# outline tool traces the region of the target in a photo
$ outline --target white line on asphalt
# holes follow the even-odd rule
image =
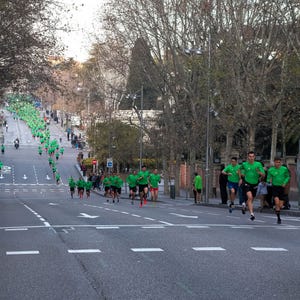
[[[209,226],[197,225],[188,225],[185,227],[191,229],[195,228],[196,230],[196,228],[200,229],[211,228]]]
[[[150,226],[142,226],[143,229],[163,229],[166,227],[158,225],[157,226],[153,225],[154,226],[148,225]]]
[[[140,215],[132,214],[131,215],[131,216],[139,218],[142,217]]]
[[[67,253],[98,253],[102,252],[98,249],[71,249],[67,251],[69,252]]]
[[[44,222],[44,224],[46,227],[50,227],[52,226],[48,223],[50,222]]]
[[[147,217],[144,217],[144,219],[152,221],[153,221],[157,220],[152,218]]]
[[[231,226],[232,229],[254,229],[254,227],[245,225],[240,225],[242,226]]]
[[[185,215],[174,213],[169,213],[169,214],[180,217],[185,218],[191,218],[196,219],[199,217],[197,216]]]
[[[198,251],[225,251],[225,249],[221,247],[192,247],[193,250]]]
[[[288,250],[284,248],[280,248],[264,247],[252,247],[250,248],[256,251],[288,251]]]
[[[117,226],[97,226],[96,229],[118,229],[121,227]]]
[[[168,222],[162,221],[158,221],[158,222],[166,225],[173,226],[174,224]]]
[[[130,213],[123,211],[120,213],[128,215]]]
[[[134,252],[163,252],[164,250],[160,248],[132,248],[130,249]]]
[[[35,254],[39,254],[39,251],[8,251],[7,250],[6,255],[26,255]]]
[[[24,231],[28,230],[28,228],[6,228],[5,231]]]
[[[283,230],[299,230],[300,228],[298,227],[279,227],[281,226],[277,227],[276,229]]]

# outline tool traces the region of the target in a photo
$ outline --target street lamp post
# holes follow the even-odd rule
[[[143,129],[144,125],[143,112],[143,85],[141,88],[141,102],[140,119],[140,144],[139,163],[139,167],[140,171],[142,169],[143,151]]]
[[[210,176],[209,172],[210,172],[209,166],[210,154],[210,107],[211,98],[210,100],[211,90],[210,76],[211,68],[211,38],[210,33],[209,31],[208,44],[208,67],[207,88],[207,104],[206,119],[207,117],[206,124],[206,154],[205,175],[205,202],[208,203],[209,201],[209,189],[210,183],[209,185]]]

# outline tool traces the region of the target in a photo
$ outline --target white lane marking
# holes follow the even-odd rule
[[[209,215],[215,216],[219,216],[221,214],[211,213],[206,213]]]
[[[264,247],[252,247],[250,248],[256,251],[288,251],[288,250],[284,248],[280,248]]]
[[[26,255],[35,254],[39,254],[39,251],[8,251],[7,250],[6,255]]]
[[[117,226],[97,226],[96,229],[118,229],[121,227]]]
[[[142,217],[140,215],[132,214],[131,215],[131,216],[139,218]]]
[[[69,252],[67,253],[98,253],[102,252],[98,249],[71,249],[67,251]]]
[[[201,229],[210,228],[209,226],[197,225],[187,225],[186,228],[193,229],[193,228],[197,228]]]
[[[160,248],[132,248],[130,249],[134,252],[163,252],[164,250]]]
[[[299,230],[300,228],[296,227],[279,227],[281,226],[277,227],[276,229],[283,230]]]
[[[156,225],[150,225],[148,226],[142,226],[143,229],[164,229],[165,227],[164,226]]]
[[[169,214],[180,217],[185,218],[191,218],[196,219],[199,217],[197,216],[185,215],[174,213],[169,213]]]
[[[198,251],[225,251],[225,249],[221,247],[192,247],[193,250]]]
[[[231,226],[232,229],[254,229],[254,227],[245,225],[242,225],[238,226]]]
[[[89,218],[92,219],[100,217],[98,216],[94,216],[84,213],[80,213],[80,216],[77,217]]]
[[[128,212],[123,211],[121,213],[126,215],[130,215],[129,214]]]
[[[49,203],[49,205],[53,206],[60,205],[58,203]]]
[[[28,230],[28,228],[6,228],[5,231],[24,231]]]
[[[158,222],[169,226],[173,226],[174,224],[168,222],[162,221],[158,221]]]
[[[147,217],[144,217],[144,219],[152,221],[153,221],[157,220],[152,218]]]

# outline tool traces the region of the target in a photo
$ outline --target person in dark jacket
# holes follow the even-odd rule
[[[219,183],[221,198],[221,204],[227,204],[228,199],[228,195],[227,188],[228,177],[227,175],[222,173],[223,169],[224,171],[225,165],[223,164],[221,164],[221,171],[219,177]]]

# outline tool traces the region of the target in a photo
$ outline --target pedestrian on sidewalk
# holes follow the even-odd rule
[[[225,166],[224,164],[221,164],[221,172],[219,176],[219,183],[221,198],[221,204],[227,204],[228,198],[227,184],[228,182],[228,176],[222,172],[224,170]]]

